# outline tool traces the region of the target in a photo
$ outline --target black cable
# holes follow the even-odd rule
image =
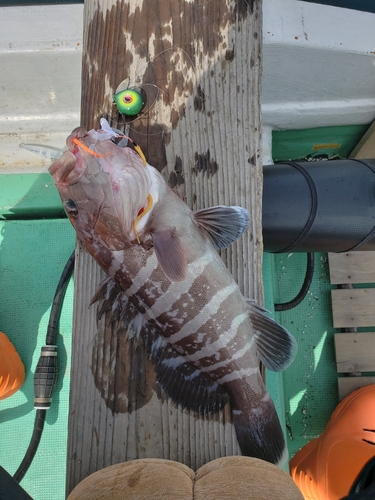
[[[22,461],[19,467],[16,472],[13,476],[13,479],[19,483],[23,478],[30,466],[38,448],[41,437],[43,431],[46,413],[46,410],[37,409],[36,413],[33,432],[28,448]]]
[[[274,304],[275,311],[284,311],[289,310],[297,306],[305,297],[310,287],[312,280],[314,272],[314,253],[309,252],[307,255],[307,264],[305,278],[301,288],[299,292],[293,300],[284,303],[280,303]]]
[[[68,284],[74,268],[75,251],[73,252],[67,262],[62,273],[56,290],[51,309],[47,331],[46,341],[46,345],[42,347],[40,357],[34,375],[34,406],[36,413],[33,432],[30,443],[23,460],[13,477],[17,482],[21,481],[31,464],[39,445],[44,426],[46,416],[46,412],[50,407],[53,393],[58,377],[57,349],[56,342],[58,334],[58,327],[63,301]]]
[[[55,345],[58,332],[58,324],[60,317],[63,301],[68,283],[73,272],[75,256],[75,252],[73,251],[68,260],[64,268],[59,281],[54,297],[52,306],[47,330],[46,345]]]

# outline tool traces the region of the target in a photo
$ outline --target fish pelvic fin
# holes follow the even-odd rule
[[[105,326],[113,325],[116,331],[126,331],[128,339],[134,338],[138,341],[146,322],[143,315],[130,300],[119,284],[112,278],[108,276],[102,280],[90,303],[90,306],[96,302],[100,302],[96,313],[98,322],[105,314]]]
[[[284,370],[290,366],[296,356],[298,349],[297,342],[290,332],[267,315],[267,311],[257,304],[254,300],[248,299],[247,301],[249,309],[250,318],[255,332],[254,334],[257,348],[257,354],[259,358],[268,369],[277,372]]]
[[[223,249],[228,247],[247,229],[250,218],[248,211],[242,207],[236,206],[228,206],[221,205],[203,209],[193,212],[193,218],[200,228],[208,237],[211,241],[216,249]]]
[[[151,232],[155,253],[159,263],[165,274],[172,282],[182,281],[186,277],[187,263],[187,258],[181,240],[173,229],[166,229],[168,230]]]
[[[280,466],[284,465],[288,459],[288,452],[285,441],[284,436],[275,408],[270,397],[267,392],[265,396],[260,400],[255,408],[244,408],[238,409],[234,407],[232,411],[232,417],[236,432],[238,442],[243,455],[258,458]]]

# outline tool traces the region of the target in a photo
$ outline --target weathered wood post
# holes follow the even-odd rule
[[[124,129],[142,148],[149,162],[160,170],[173,186],[183,193],[189,206],[194,209],[217,204],[236,204],[247,208],[252,216],[249,231],[222,256],[246,295],[262,302],[261,257],[261,195],[262,191],[260,105],[261,50],[262,28],[261,0],[89,0],[85,4],[82,92],[82,125],[88,129],[98,126],[100,117],[107,117],[112,126]],[[239,453],[229,408],[209,418],[203,418],[175,407],[155,385],[155,375],[142,346],[135,348],[120,335],[105,327],[105,321],[96,322],[96,306],[87,308],[102,273],[82,248],[78,248],[75,278],[75,309],[69,429],[67,491],[89,474],[111,464],[136,458],[155,457],[177,460],[195,468],[217,457]],[[143,88],[148,96],[142,116],[128,124],[112,105],[112,97],[117,86],[124,78],[129,78],[129,85]]]

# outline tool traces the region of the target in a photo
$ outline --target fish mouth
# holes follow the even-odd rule
[[[76,158],[74,154],[70,151],[65,151],[61,157],[52,164],[49,168],[49,172],[54,178],[56,183],[62,185],[70,185],[78,183],[83,173],[81,170],[77,171],[76,166]]]
[[[54,177],[56,183],[62,185],[72,185],[78,183],[86,168],[83,164],[78,145],[82,139],[88,136],[87,132],[82,127],[78,127],[72,131],[72,132],[67,139],[66,143],[69,149],[63,153],[61,157],[54,162],[48,169],[49,173]]]

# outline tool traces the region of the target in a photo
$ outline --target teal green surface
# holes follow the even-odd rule
[[[4,331],[15,346],[25,364],[26,372],[26,380],[22,388],[10,398],[0,401],[0,463],[11,475],[15,473],[27,449],[32,433],[35,414],[33,407],[33,376],[39,357],[41,348],[45,341],[50,310],[56,287],[65,264],[75,246],[75,234],[67,219],[35,220],[0,221],[0,330]],[[30,468],[21,483],[24,489],[36,500],[64,500],[65,494],[68,400],[70,376],[71,334],[73,289],[72,281],[68,288],[62,312],[60,324],[60,335],[58,341],[60,373],[51,408],[47,413],[46,422],[38,451]]]
[[[278,383],[284,414],[289,452],[291,457],[306,443],[321,434],[338,402],[337,387],[337,376],[334,351],[333,336],[336,331],[333,327],[328,263],[327,254],[316,253],[313,280],[307,295],[303,301],[293,309],[274,313],[275,319],[289,330],[296,338],[299,348],[296,358],[292,365],[280,375]],[[306,271],[306,254],[295,253],[291,254],[264,254],[265,265],[272,267],[273,285],[273,299],[275,303],[286,302],[294,298],[300,290]],[[277,389],[277,378],[274,374],[273,389]]]
[[[273,401],[285,436],[287,435],[286,418],[283,381],[283,374],[271,371],[266,369],[266,385]],[[273,275],[274,271],[274,263],[272,254],[263,254],[263,279],[264,293],[265,307],[269,312],[270,316],[275,320],[275,312],[274,310],[275,296]],[[282,468],[287,472],[290,470],[287,462]]]
[[[310,129],[273,131],[273,135],[272,145],[274,162],[279,161],[311,159],[322,157],[326,159],[333,158],[347,158],[351,152],[368,129],[369,125],[344,125],[346,126],[322,127]]]
[[[306,253],[278,254],[266,254],[264,256],[264,266],[263,271],[266,305],[277,321],[288,329],[296,338],[299,348],[296,358],[290,367],[280,374],[267,372],[267,385],[287,431],[287,441],[290,457],[311,440],[319,436],[324,430],[331,415],[338,403],[337,378],[334,345],[334,334],[337,330],[333,328],[331,300],[331,289],[327,254],[316,252],[313,280],[307,295],[298,306],[288,311],[274,312],[273,304],[287,302],[297,295],[302,285],[306,270]],[[328,127],[300,130],[274,131],[272,144],[274,161],[312,159],[324,155],[329,158],[347,157],[363,136],[370,125],[351,125],[338,127]]]
[[[26,218],[31,219],[40,218],[65,217],[65,215],[58,192],[55,186],[51,175],[46,172],[41,174],[0,174],[0,184],[1,188],[0,205],[0,218],[7,219],[15,219]]]

